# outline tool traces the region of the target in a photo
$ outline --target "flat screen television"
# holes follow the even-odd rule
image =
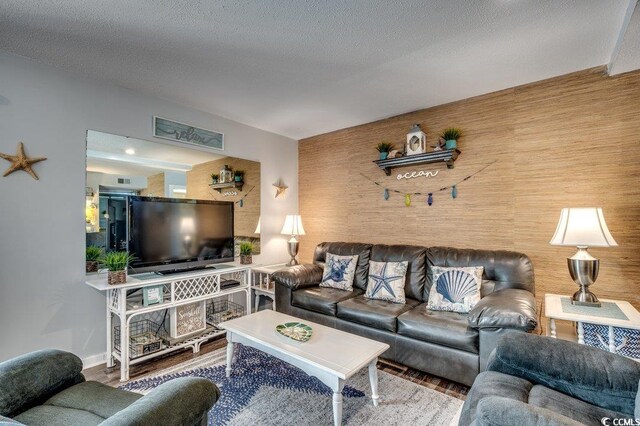
[[[134,273],[155,271],[162,273],[178,272],[192,269],[203,268],[213,263],[232,262],[234,258],[234,202],[228,202],[152,197],[130,196],[128,202],[129,223],[128,232],[128,251],[137,258],[130,266],[130,270]]]

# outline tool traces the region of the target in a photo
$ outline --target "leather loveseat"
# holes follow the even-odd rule
[[[358,243],[324,242],[316,247],[312,264],[297,265],[274,273],[277,311],[390,344],[390,348],[381,357],[470,386],[485,366],[498,338],[508,330],[531,331],[537,326],[533,264],[525,254],[507,251],[494,251],[401,245],[377,245]],[[432,281],[431,266],[483,266],[482,299],[469,314],[426,310],[427,303]],[[364,298],[370,260],[379,262],[392,261],[408,261],[405,289],[406,305]],[[353,291],[319,287],[327,253],[338,255],[358,255]]]

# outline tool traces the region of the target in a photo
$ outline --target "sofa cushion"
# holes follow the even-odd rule
[[[339,289],[347,291],[352,291],[357,263],[358,255],[346,256],[341,256],[330,253],[327,253],[323,273],[323,277],[319,287],[327,287]]]
[[[93,381],[89,381],[73,386],[62,391],[52,397],[45,402],[45,405],[51,405],[62,407],[88,411],[100,417],[107,418],[126,408],[144,395],[115,388]]]
[[[406,299],[405,294],[405,280],[408,262],[407,261],[397,262],[382,262],[370,261],[368,284],[365,296],[370,299],[382,300],[386,300],[391,302],[404,304]]]
[[[430,247],[427,251],[427,271],[424,295],[426,301],[432,284],[432,277],[430,271],[431,266],[483,266],[484,270],[482,287],[481,292],[483,297],[493,291],[497,291],[506,288],[516,288],[535,293],[535,285],[533,265],[530,259],[524,254],[515,252],[498,250],[494,251],[488,250],[460,249],[448,247]]]
[[[309,287],[311,288],[300,289],[292,293],[292,305],[301,308],[335,317],[338,303],[363,294],[363,291],[357,288],[352,291],[348,291],[325,287]]]
[[[26,425],[33,426],[62,426],[77,425],[90,426],[97,425],[103,422],[105,418],[96,415],[87,411],[50,405],[39,405],[28,410],[15,417],[16,420]]]
[[[408,262],[407,274],[405,284],[405,296],[417,300],[423,300],[423,293],[426,277],[426,248],[421,246],[401,245],[374,245],[371,249],[371,260],[379,262],[404,261]]]
[[[528,403],[538,407],[542,407],[563,415],[584,424],[600,424],[602,417],[625,419],[631,416],[618,412],[609,410],[596,406],[541,385],[534,385],[530,392]]]
[[[490,371],[486,371],[479,374],[474,381],[473,386],[468,394],[463,406],[458,426],[469,426],[476,420],[476,412],[478,403],[484,398],[494,396],[504,397],[527,403],[530,391],[533,386],[532,383],[524,379],[497,372]]]
[[[427,303],[423,303],[409,311],[402,314],[397,318],[397,330],[398,334],[403,335],[423,341],[446,346],[474,353],[479,353],[479,340],[478,331],[468,326],[467,319],[467,315],[453,312],[426,310]]]
[[[333,254],[344,256],[353,255],[358,255],[358,261],[355,274],[354,287],[364,290],[366,290],[369,263],[372,244],[336,242],[324,242],[316,246],[313,259],[315,264],[323,266],[326,260],[326,254],[329,252]]]
[[[413,308],[419,304],[419,301],[407,298],[405,304],[399,304],[385,301],[368,299],[361,295],[339,303],[338,303],[336,316],[345,320],[365,325],[371,327],[392,332],[397,331],[397,317],[403,313]]]

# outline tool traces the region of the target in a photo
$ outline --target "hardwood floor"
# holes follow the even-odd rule
[[[403,366],[381,360],[378,364],[379,369],[386,372],[459,399],[464,400],[469,389],[467,386],[460,384]],[[131,380],[172,366],[217,350],[226,346],[226,339],[222,337],[202,345],[199,354],[193,354],[191,350],[186,350],[171,354],[138,365],[130,366],[130,376]],[[83,370],[86,379],[101,382],[108,385],[116,387],[120,384],[119,378],[120,374],[119,367],[107,368],[105,364]]]

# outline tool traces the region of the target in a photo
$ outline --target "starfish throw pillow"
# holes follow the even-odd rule
[[[358,255],[348,256],[343,256],[327,253],[322,280],[319,287],[329,287],[349,291],[353,291],[353,285],[358,258]]]
[[[404,289],[406,276],[408,265],[408,261],[398,262],[383,262],[369,261],[369,272],[367,289],[365,295],[366,298],[390,301],[391,302],[404,304],[406,302]]]
[[[430,291],[427,308],[429,310],[449,311],[461,313],[468,313],[480,300],[480,289],[482,281],[483,267],[444,267],[432,266],[433,279]]]

